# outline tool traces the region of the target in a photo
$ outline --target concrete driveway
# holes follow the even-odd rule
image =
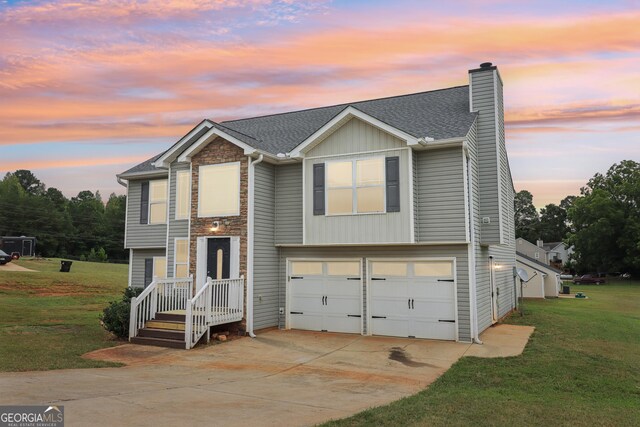
[[[128,366],[120,368],[86,369],[0,374],[0,404],[60,404],[65,406],[66,425],[118,426],[211,425],[239,426],[254,425],[309,425],[348,416],[370,407],[381,405],[418,392],[436,379],[469,350],[470,344],[436,341],[403,339],[294,331],[270,331],[259,335],[256,339],[242,338],[219,345],[204,346],[188,351],[131,345],[125,345],[92,353],[87,357],[126,362]]]

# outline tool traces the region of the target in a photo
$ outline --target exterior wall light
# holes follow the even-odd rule
[[[210,231],[215,232],[219,230],[220,226],[220,222],[218,221],[213,221],[211,226]]]

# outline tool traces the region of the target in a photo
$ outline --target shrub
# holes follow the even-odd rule
[[[108,257],[104,248],[100,247],[97,251],[93,247],[90,251],[86,258],[87,261],[94,262],[107,262]]]
[[[121,301],[112,301],[103,311],[100,317],[101,325],[108,331],[120,338],[127,338],[129,331],[129,320],[131,299],[142,292],[142,288],[125,288]]]

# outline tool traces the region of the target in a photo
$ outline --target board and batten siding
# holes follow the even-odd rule
[[[275,240],[276,244],[303,244],[303,195],[302,162],[297,164],[281,165],[275,167],[275,219],[276,223],[275,236]]]
[[[401,148],[406,146],[405,142],[390,134],[357,118],[352,118],[311,149],[305,153],[305,157],[311,157],[366,152],[389,149]]]
[[[305,159],[305,193],[310,196],[305,198],[305,244],[331,244],[394,243],[409,243],[413,240],[411,225],[411,211],[414,207],[409,204],[410,181],[408,161],[410,153],[408,147],[380,153],[367,153],[312,159]],[[374,158],[380,156],[398,156],[400,168],[400,212],[344,215],[313,215],[313,209],[312,187],[313,183],[313,164],[333,161]]]
[[[286,263],[288,258],[325,258],[338,259],[342,258],[349,259],[360,258],[365,265],[365,258],[394,258],[400,260],[405,260],[409,258],[449,257],[456,258],[457,297],[459,341],[469,342],[471,338],[470,327],[468,251],[466,243],[458,245],[434,246],[373,246],[353,248],[345,247],[314,248],[310,247],[280,248],[280,260],[279,264],[280,272],[280,307],[286,307],[285,291],[287,278],[286,273]],[[363,316],[365,320],[367,315],[366,298],[366,267],[364,267],[363,286]],[[285,316],[281,315],[279,323],[280,328],[285,328]]]
[[[190,165],[187,163],[180,163],[174,162],[171,166],[170,170],[169,193],[169,215],[168,222],[167,247],[167,277],[174,277],[174,264],[175,238],[188,238],[189,226],[189,219],[175,219],[176,212],[177,194],[176,190],[177,186],[177,171],[190,171]]]
[[[263,162],[255,165],[254,186],[254,254],[253,258],[254,326],[256,330],[269,327],[278,326],[278,283],[279,279],[278,262],[278,248],[275,247],[276,215],[275,190],[276,186],[276,172],[278,168],[273,165]]]
[[[167,224],[140,224],[141,183],[151,181],[149,180],[132,180],[128,182],[127,214],[126,223],[126,237],[125,248],[164,248],[166,244],[167,234]]]
[[[481,243],[486,244],[501,244],[499,191],[501,191],[501,169],[499,163],[499,152],[497,148],[496,125],[497,108],[494,87],[502,84],[495,81],[497,74],[492,70],[487,71],[474,72],[470,73],[473,110],[478,112],[477,125],[477,141],[478,179],[480,202],[480,218],[490,218],[490,223],[481,225]]]
[[[134,249],[132,252],[132,257],[129,262],[131,263],[131,280],[130,287],[144,287],[145,285],[144,281],[145,277],[145,259],[165,256],[165,249]]]
[[[417,209],[416,226],[418,230],[419,242],[435,242],[466,241],[464,186],[464,166],[462,149],[458,147],[444,149],[424,151],[416,153],[417,161]]]

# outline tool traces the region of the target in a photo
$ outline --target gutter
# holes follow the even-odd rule
[[[128,183],[121,179],[120,176],[116,176],[117,180],[118,183],[126,188],[128,188]]]
[[[249,183],[248,208],[247,232],[248,236],[247,251],[247,333],[251,338],[255,338],[254,329],[254,315],[253,311],[254,295],[254,271],[253,267],[254,261],[254,241],[255,235],[254,231],[255,201],[255,166],[264,160],[264,155],[260,154],[257,160],[251,162],[251,157],[249,157],[249,164],[248,179]]]

